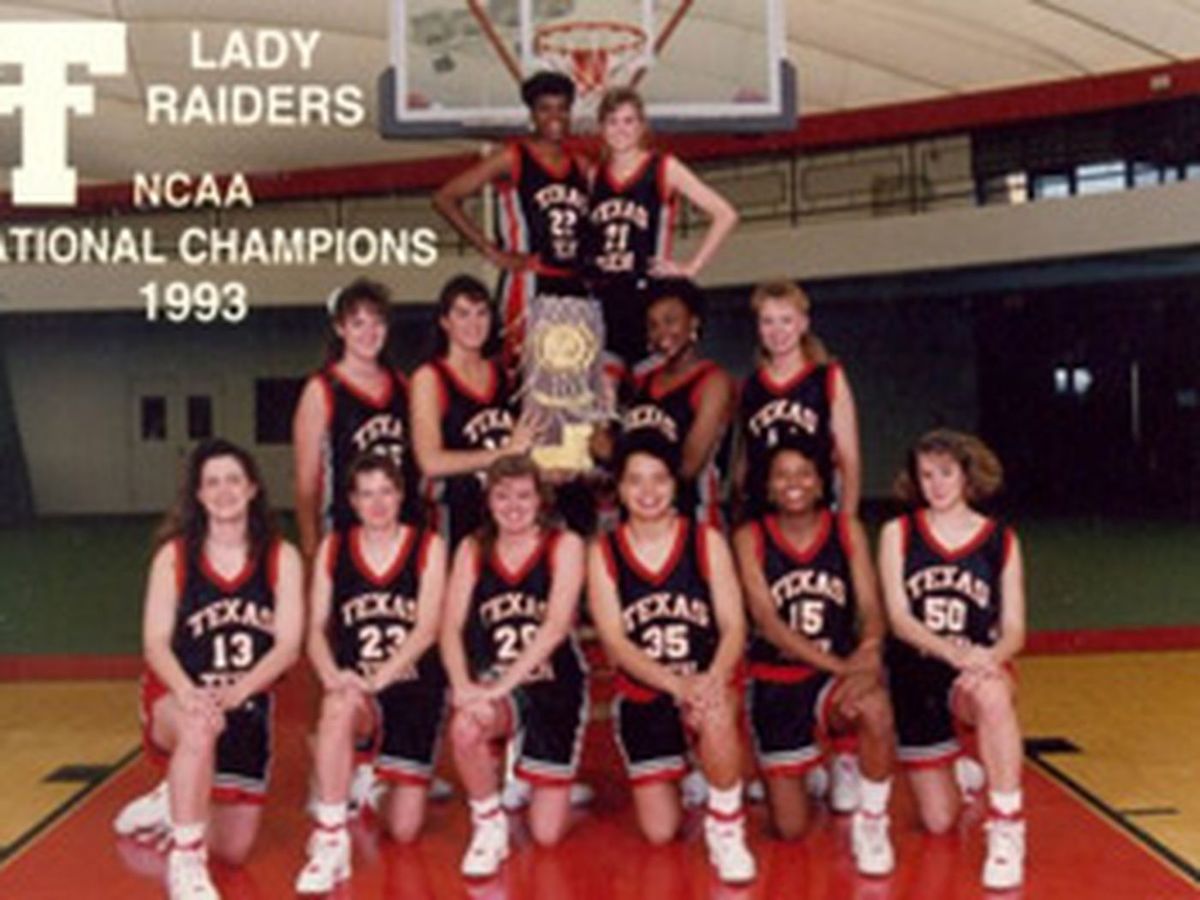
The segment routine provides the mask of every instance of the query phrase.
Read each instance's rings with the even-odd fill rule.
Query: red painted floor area
[[[593,808],[581,814],[565,844],[552,850],[533,848],[518,828],[515,853],[498,878],[480,884],[466,884],[457,873],[467,836],[467,817],[462,797],[433,806],[424,836],[414,846],[401,846],[381,837],[372,821],[356,827],[355,876],[333,896],[347,898],[594,898],[598,900],[698,898],[806,898],[826,900],[891,900],[895,898],[1117,898],[1165,900],[1198,896],[1192,885],[1041,774],[1027,767],[1025,781],[1031,853],[1024,890],[1007,894],[986,894],[977,882],[984,847],[976,809],[969,810],[958,833],[933,839],[916,831],[906,791],[898,789],[893,817],[899,869],[888,879],[864,879],[855,874],[848,850],[848,818],[822,815],[806,841],[788,844],[765,836],[761,806],[751,810],[751,842],[760,864],[760,877],[748,888],[729,889],[716,882],[706,862],[697,818],[690,820],[681,843],[653,850],[638,837],[607,723],[590,729],[583,774],[599,791]],[[158,772],[140,760],[95,790],[73,811],[0,868],[0,898],[85,898],[96,900],[162,897],[163,858],[152,850],[114,837],[109,822],[126,801],[154,783]],[[293,896],[292,882],[301,865],[308,824],[302,811],[308,767],[305,736],[310,706],[302,680],[296,679],[281,704],[277,760],[265,824],[250,864],[238,871],[213,866],[223,897],[262,900]]]

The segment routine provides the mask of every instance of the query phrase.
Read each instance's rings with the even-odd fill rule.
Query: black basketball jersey
[[[505,251],[536,255],[544,268],[543,274],[569,275],[578,269],[588,212],[588,184],[586,175],[575,157],[569,154],[557,169],[538,157],[525,141],[513,142],[514,166],[509,178],[499,185],[496,228],[498,242]]]
[[[347,497],[349,486],[345,481],[351,464],[359,454],[371,453],[389,456],[400,468],[405,482],[404,517],[411,520],[419,507],[418,485],[408,428],[409,405],[407,385],[401,373],[389,372],[386,391],[378,398],[371,397],[344,380],[331,365],[316,375],[326,392],[330,412],[326,436],[327,445],[324,460],[325,507],[334,529],[344,529],[358,521]]]
[[[816,535],[807,547],[796,547],[787,540],[775,515],[752,524],[758,545],[758,556],[777,614],[790,629],[816,644],[825,651],[841,657],[849,656],[856,644],[856,600],[850,566],[850,543],[847,520],[823,510]],[[812,672],[811,667],[788,656],[757,632],[752,639],[749,652],[752,673],[768,680],[795,680]]]
[[[902,524],[905,591],[912,615],[932,632],[953,641],[985,646],[993,645],[999,638],[1002,603],[1001,576],[1012,542],[1012,531],[992,519],[987,519],[973,539],[953,552],[941,545],[928,524],[924,509],[901,520]]]
[[[651,258],[669,257],[676,206],[666,184],[667,154],[649,153],[639,168],[624,180],[618,180],[607,164],[601,166],[595,177],[590,200],[588,247],[589,271],[602,279],[638,278],[647,275]]]
[[[276,543],[257,559],[248,559],[241,572],[230,578],[224,577],[213,568],[203,551],[194,557],[190,556],[183,541],[175,541],[178,599],[171,648],[179,663],[196,685],[215,687],[234,683],[274,647],[275,585],[280,544]]]
[[[471,597],[464,635],[471,670],[475,676],[502,671],[514,662],[531,642],[545,620],[553,577],[553,555],[560,533],[552,531],[544,535],[539,545],[517,571],[509,571],[494,549],[485,556],[479,555],[476,582]],[[526,677],[526,683],[582,678],[583,669],[573,633],[552,652],[549,658]]]
[[[328,634],[338,668],[355,668],[364,676],[370,676],[392,656],[417,625],[419,580],[424,570],[431,533],[425,529],[407,528],[395,558],[383,573],[373,570],[362,552],[362,530],[356,526],[334,535],[328,561],[332,587]],[[421,657],[416,669],[402,675],[400,680],[433,678],[440,672],[436,650],[432,648]]]
[[[656,370],[636,384],[633,396],[622,417],[622,432],[627,435],[642,429],[654,430],[675,445],[681,447],[692,427],[698,413],[701,391],[706,380],[720,372],[720,366],[711,360],[703,360],[682,381],[666,390],[662,386],[661,370]],[[676,506],[685,515],[707,524],[719,525],[720,482],[721,476],[716,460],[722,443],[718,439],[709,458],[695,478],[679,481]]]
[[[719,635],[706,564],[705,528],[679,515],[673,549],[657,573],[650,571],[638,560],[629,541],[628,525],[621,525],[615,531],[600,538],[605,558],[615,582],[625,635],[654,660],[680,675],[700,673],[708,669],[716,652]],[[618,684],[634,695],[656,692],[622,672]]]
[[[838,367],[832,363],[806,367],[783,384],[774,382],[764,367],[758,367],[744,382],[740,398],[738,419],[745,448],[748,478],[746,488],[753,501],[765,501],[767,466],[771,449],[782,442],[802,448],[815,462],[825,487],[825,496],[830,497],[833,491],[834,451],[831,417],[834,378]]]

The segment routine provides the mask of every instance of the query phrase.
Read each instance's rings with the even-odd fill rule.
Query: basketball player
[[[675,838],[683,815],[677,781],[684,776],[690,735],[709,786],[705,836],[709,858],[723,882],[742,883],[755,878],[756,864],[745,843],[740,744],[737,738],[737,701],[732,682],[744,650],[745,632],[740,591],[728,546],[719,531],[678,514],[673,503],[679,448],[650,432],[624,441],[617,454],[618,496],[628,519],[615,532],[595,538],[588,555],[589,606],[600,639],[618,671],[614,730],[632,785],[636,815],[643,835],[656,845]]]
[[[759,518],[766,510],[766,460],[771,448],[785,440],[799,443],[816,463],[830,502],[841,512],[857,516],[861,485],[859,440],[856,408],[850,386],[841,365],[831,360],[822,343],[810,330],[810,299],[798,285],[787,280],[762,283],[752,293],[751,305],[757,317],[760,363],[742,385],[738,415],[739,451],[735,471],[745,518]]]
[[[733,541],[750,614],[756,626],[749,652],[751,681],[750,714],[759,766],[766,776],[770,815],[775,828],[786,840],[801,836],[808,822],[808,795],[802,776],[821,759],[817,733],[833,741],[844,735],[857,735],[862,763],[861,804],[852,821],[852,848],[858,870],[865,875],[885,875],[894,869],[894,853],[889,839],[887,808],[891,784],[893,730],[891,708],[882,681],[881,651],[884,625],[867,538],[858,520],[844,514],[833,515],[824,505],[823,484],[812,458],[785,442],[772,450],[766,487],[773,512],[738,529]]]
[[[1022,751],[1011,662],[1024,643],[1025,605],[1021,552],[1014,532],[973,508],[993,496],[1002,485],[1002,469],[992,452],[978,438],[943,428],[923,435],[909,452],[907,467],[896,483],[901,498],[915,507],[913,512],[886,524],[880,537],[879,570],[894,637],[888,644],[887,663],[897,724],[899,761],[906,767],[923,825],[933,833],[943,833],[953,826],[959,809],[959,792],[950,767],[960,750],[958,731],[963,725],[975,728],[989,790],[987,852],[981,879],[987,889],[1010,890],[1022,882],[1025,844],[1020,773]]]
[[[722,521],[720,492],[721,474],[717,465],[718,451],[732,414],[734,389],[731,377],[715,362],[700,356],[698,345],[703,317],[704,296],[693,283],[679,278],[652,282],[646,312],[649,346],[663,362],[638,380],[621,420],[622,433],[631,436],[644,429],[654,430],[678,447],[681,461],[678,476],[677,502],[681,512],[699,522],[719,527]]]
[[[575,90],[574,83],[563,74],[540,71],[521,84],[521,97],[529,110],[532,135],[504,146],[445,184],[433,196],[433,207],[501,273],[497,294],[503,340],[502,361],[510,372],[520,363],[527,303],[538,294],[587,296],[578,274],[583,229],[587,217],[588,163],[565,148]],[[493,183],[498,188],[496,238],[491,241],[466,213],[461,203]]]
[[[631,371],[646,352],[644,307],[648,277],[696,279],[737,223],[738,217],[731,204],[674,155],[651,151],[644,105],[640,95],[631,88],[615,88],[603,96],[598,111],[603,146],[602,161],[593,178],[590,201],[588,246],[584,268],[604,309],[607,345]],[[678,198],[682,195],[712,220],[695,253],[687,261],[674,258],[672,240]]]
[[[570,788],[578,768],[587,713],[587,688],[584,664],[573,634],[584,574],[583,542],[576,534],[547,526],[552,501],[535,464],[526,456],[505,456],[487,469],[486,516],[480,532],[464,540],[457,551],[447,594],[440,644],[452,687],[454,709],[451,731],[456,762],[470,801],[473,833],[461,867],[467,877],[492,876],[509,853],[508,824],[501,802],[493,742],[518,735],[515,772],[532,785],[529,814],[530,832],[535,842],[546,847],[558,843],[566,832],[571,801]]]
[[[495,326],[492,302],[485,287],[474,277],[461,275],[451,279],[441,290],[438,303],[435,346],[432,359],[412,375],[413,445],[420,473],[439,487],[438,521],[451,551],[481,524],[483,503],[482,472],[502,455],[527,452],[532,446],[538,430],[527,420],[518,421],[513,414],[509,382],[505,370],[488,354]]]
[[[147,671],[142,680],[142,710],[145,746],[152,757],[166,762],[172,843],[166,864],[170,897],[203,900],[219,897],[206,868],[208,851],[235,865],[244,862],[258,830],[271,756],[272,685],[297,660],[303,629],[302,568],[296,549],[278,538],[256,463],[243,449],[218,438],[200,444],[190,455],[179,499],[160,532],[160,542],[152,562],[146,591],[143,634]]]
[[[349,528],[355,521],[348,497],[346,477],[351,461],[364,452],[384,454],[393,459],[405,475],[406,517],[415,518],[419,509],[416,475],[411,453],[408,419],[408,390],[403,375],[390,363],[387,348],[390,314],[389,292],[382,284],[359,278],[337,292],[333,300],[326,358],[323,368],[307,380],[293,419],[294,470],[296,515],[301,551],[310,563],[324,530]]]
[[[416,837],[422,825],[444,703],[445,678],[435,646],[446,563],[444,546],[437,534],[399,521],[405,480],[393,461],[383,455],[362,455],[349,467],[350,503],[361,524],[329,534],[322,540],[312,580],[308,643],[309,658],[324,690],[315,749],[317,800],[313,809],[316,827],[307,845],[308,861],[295,882],[298,893],[325,893],[351,874],[351,851],[346,822],[355,748],[366,738],[377,753],[374,765],[382,780],[392,785],[381,814],[393,838],[405,844]]]

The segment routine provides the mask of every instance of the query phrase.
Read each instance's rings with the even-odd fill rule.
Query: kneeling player
[[[207,870],[207,850],[236,865],[246,858],[257,832],[270,762],[272,703],[269,687],[297,658],[302,635],[301,562],[296,549],[278,538],[255,462],[244,450],[224,440],[211,440],[200,445],[191,453],[178,503],[160,533],[161,541],[151,566],[145,602],[144,643],[148,673],[143,677],[142,710],[147,751],[169,758],[167,780],[172,843],[166,870],[170,897],[208,900],[219,897]]]
[[[689,738],[695,738],[697,756],[709,786],[705,836],[710,859],[724,882],[745,882],[754,879],[757,866],[745,843],[736,695],[731,683],[743,652],[745,633],[740,590],[727,543],[718,531],[677,514],[674,505],[678,451],[663,439],[650,434],[626,441],[617,454],[618,496],[628,519],[613,534],[600,536],[590,548],[588,567],[590,608],[598,633],[618,671],[615,732],[631,781],[640,830],[653,844],[668,842],[678,833],[682,813],[677,781],[685,775]]]
[[[992,496],[1002,484],[1001,465],[989,449],[974,436],[939,429],[923,436],[910,451],[907,468],[898,481],[898,492],[916,511],[887,523],[881,535],[879,571],[895,639],[888,643],[887,662],[897,723],[899,760],[907,767],[922,822],[932,833],[946,832],[958,817],[959,794],[950,767],[960,750],[957,733],[960,725],[974,726],[989,787],[990,810],[983,884],[993,890],[1011,889],[1022,882],[1025,842],[1020,777],[1022,752],[1011,660],[1024,644],[1025,604],[1021,555],[1014,532],[972,508]]]
[[[860,873],[883,876],[894,868],[894,856],[888,833],[887,806],[891,783],[893,733],[891,708],[883,686],[880,653],[884,627],[867,541],[860,523],[852,517],[832,515],[824,505],[824,487],[815,462],[801,450],[783,444],[770,458],[766,482],[768,503],[775,512],[741,527],[733,540],[750,612],[757,627],[749,652],[751,676],[750,714],[759,764],[766,776],[771,819],[783,838],[799,837],[808,822],[808,799],[802,775],[822,757],[815,737],[820,730],[830,739],[857,734],[861,761],[861,801],[852,823],[852,847]]]
[[[584,666],[573,633],[583,581],[583,545],[578,535],[546,527],[552,505],[536,465],[528,457],[512,455],[497,460],[487,470],[484,524],[478,533],[464,540],[456,553],[447,596],[441,646],[452,688],[454,711],[451,732],[457,766],[470,801],[473,835],[461,867],[467,877],[487,877],[495,873],[509,851],[508,823],[500,803],[497,761],[492,744],[518,734],[515,772],[533,785],[529,812],[531,837],[541,845],[555,845],[567,832],[571,784],[577,770],[587,718],[587,687]]]
[[[319,549],[313,576],[308,647],[310,658],[324,690],[315,748],[317,799],[315,806],[316,829],[308,845],[309,858],[295,885],[300,893],[324,893],[351,874],[351,847],[345,824],[356,742],[369,741],[378,754],[375,764],[378,775],[393,786],[383,808],[385,821],[395,840],[413,841],[422,825],[443,708],[445,678],[434,646],[446,566],[444,544],[434,532],[399,522],[405,484],[400,470],[390,458],[369,455],[358,458],[349,470],[350,502],[362,525],[325,536]]]

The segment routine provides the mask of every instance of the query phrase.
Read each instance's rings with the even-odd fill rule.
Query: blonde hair
[[[894,493],[903,502],[914,508],[927,505],[920,487],[918,464],[920,456],[945,455],[955,459],[963,470],[965,482],[965,499],[972,504],[988,501],[1003,488],[1003,467],[995,453],[979,438],[967,433],[940,427],[923,435],[909,449],[905,467],[898,475],[894,483]]]
[[[787,279],[780,279],[760,283],[755,288],[751,296],[750,304],[756,316],[760,315],[767,301],[776,301],[788,303],[805,316],[810,316],[811,301],[805,291],[795,282]],[[800,336],[800,349],[807,362],[820,365],[829,362],[831,357],[826,347],[819,337],[812,333],[811,327]],[[770,360],[761,344],[758,349],[758,360],[764,363]]]

